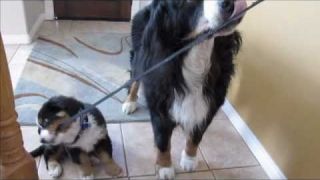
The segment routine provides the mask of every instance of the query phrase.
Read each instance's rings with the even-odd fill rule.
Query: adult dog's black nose
[[[221,10],[223,15],[223,17],[227,19],[228,18],[233,14],[235,7],[235,0],[221,0],[220,5]]]

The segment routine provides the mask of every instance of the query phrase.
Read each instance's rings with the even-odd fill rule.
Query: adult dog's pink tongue
[[[247,4],[246,0],[235,0],[235,8],[233,13],[231,17],[233,17],[237,15],[247,8]]]

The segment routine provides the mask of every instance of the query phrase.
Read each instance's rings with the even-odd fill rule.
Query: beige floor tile
[[[204,171],[202,172],[184,173],[177,173],[175,179],[186,180],[213,180],[214,178],[212,172],[208,171]],[[140,176],[136,177],[130,177],[130,180],[155,180],[158,178],[155,176]]]
[[[6,55],[8,63],[9,61],[9,64],[12,58],[15,54],[17,51],[19,47],[19,45],[4,45]]]
[[[230,169],[214,170],[214,174],[217,180],[218,179],[269,179],[265,172],[264,171],[260,166],[255,166],[257,167],[250,167],[240,168]]]
[[[154,174],[154,176],[140,176],[130,177],[130,180],[157,180],[157,178]]]
[[[213,121],[205,134],[200,146],[204,156],[208,164],[211,169],[219,168],[227,168],[247,166],[260,165],[259,164],[247,146],[242,139],[233,126],[230,121]]]
[[[41,145],[39,136],[37,132],[37,127],[33,126],[21,126],[22,135],[24,143],[24,148],[25,148],[27,152],[29,152],[35,149]],[[36,158],[35,159],[36,163],[38,168],[40,161],[40,157]]]
[[[134,176],[151,175],[155,174],[155,168],[154,164],[155,160],[155,154],[152,129],[150,123],[130,123],[128,124],[122,124],[122,130],[124,141],[128,171],[129,176]]]
[[[177,172],[183,172],[183,171],[180,166],[180,161],[181,153],[185,147],[185,143],[186,139],[184,134],[181,128],[177,127],[179,128],[176,128],[173,134],[171,142],[172,142],[171,148],[173,164],[174,164]],[[199,162],[196,170],[208,170],[208,166],[207,166],[205,161],[201,152],[199,151],[198,155],[197,156]]]
[[[228,118],[225,113],[224,113],[222,109],[220,109],[217,113],[214,118],[214,120],[228,120]]]
[[[132,124],[123,124],[122,127],[124,138],[124,143],[125,145],[127,162],[130,176],[137,176],[155,174],[154,162],[155,160],[155,152],[152,129],[150,123],[134,123]],[[181,153],[185,146],[185,138],[183,133],[181,129],[177,128],[174,133],[172,139],[172,157],[173,163],[177,172],[183,172],[179,165]],[[208,170],[206,163],[201,153],[199,153],[198,156],[199,162],[197,170]]]
[[[37,131],[37,127],[35,126],[21,126],[21,128],[24,144],[25,149],[29,152],[35,149],[41,145],[39,136]]]
[[[94,32],[97,33],[103,33],[107,32],[112,33],[129,33],[130,31],[130,23],[128,22],[120,22],[100,21],[73,21],[72,28],[72,33]]]

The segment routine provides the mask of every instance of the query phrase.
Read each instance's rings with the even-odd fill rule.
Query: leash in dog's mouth
[[[139,80],[153,72],[157,69],[166,64],[172,61],[178,56],[183,53],[206,40],[211,38],[215,35],[217,35],[225,30],[229,29],[228,28],[242,19],[246,12],[252,9],[265,0],[257,0],[249,6],[245,8],[244,4],[240,4],[238,8],[240,8],[235,10],[235,12],[231,17],[231,18],[218,27],[214,29],[211,29],[199,35],[191,42],[179,50],[169,56],[159,63],[155,65],[139,75],[129,80],[121,86],[96,102],[92,106],[81,111],[75,115],[70,118],[65,120],[61,125],[61,128],[65,128],[78,119],[82,116],[88,113],[94,109],[94,108],[100,104],[113,96],[119,92],[123,89],[128,87],[134,82]],[[236,0],[240,3],[244,3],[243,0]]]

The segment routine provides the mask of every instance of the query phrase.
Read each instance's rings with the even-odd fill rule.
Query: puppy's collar
[[[72,143],[70,143],[71,145],[76,143],[79,139],[83,133],[83,131],[89,128],[90,126],[89,119],[88,121],[88,116],[87,114],[83,114],[79,117],[80,125],[80,129],[77,135]],[[84,109],[79,110],[81,111]]]
[[[80,125],[81,129],[80,133],[84,130],[89,128],[90,126],[90,124],[88,119],[88,115],[86,114],[84,114],[80,116]]]

